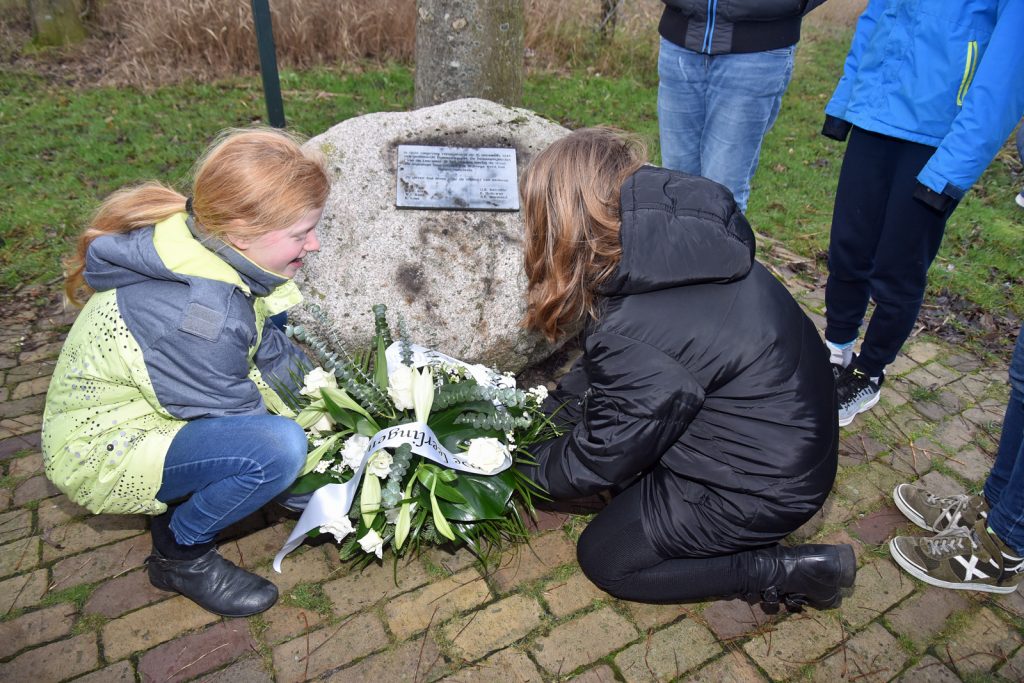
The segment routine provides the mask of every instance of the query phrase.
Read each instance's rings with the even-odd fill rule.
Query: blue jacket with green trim
[[[830,137],[844,140],[851,124],[865,130],[938,148],[916,178],[930,192],[958,199],[977,181],[1024,113],[1024,0],[871,0],[858,23],[841,78],[825,110],[827,117],[823,132]]]

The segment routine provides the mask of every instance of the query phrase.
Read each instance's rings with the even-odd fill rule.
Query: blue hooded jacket
[[[825,111],[828,116],[823,133],[844,140],[851,124],[865,130],[938,148],[916,178],[932,192],[959,200],[980,177],[1024,113],[1024,0],[871,0],[858,23],[841,79]]]

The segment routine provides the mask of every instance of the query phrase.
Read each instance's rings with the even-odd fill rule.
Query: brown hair
[[[294,224],[310,211],[322,207],[326,201],[330,184],[322,157],[316,152],[302,148],[303,139],[295,134],[264,127],[229,129],[219,134],[193,167],[192,212],[204,233],[221,238],[254,237]],[[159,182],[148,182],[141,185],[120,189],[109,196],[99,207],[86,230],[79,237],[75,254],[66,261],[65,291],[72,303],[80,303],[89,291],[83,277],[86,254],[91,241],[102,235],[124,233],[158,222],[185,211],[187,197]]]
[[[553,341],[586,315],[597,318],[596,288],[613,272],[621,257],[620,226],[620,192],[623,182],[647,161],[643,142],[625,132],[609,128],[590,128],[576,131],[556,141],[532,160],[524,172],[520,182],[525,227],[524,264],[528,280],[527,310],[523,325]]]

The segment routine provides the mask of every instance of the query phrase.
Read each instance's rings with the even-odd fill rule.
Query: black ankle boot
[[[278,595],[277,587],[268,580],[238,567],[218,554],[213,542],[190,546],[178,544],[169,527],[173,509],[151,519],[151,534],[153,542],[153,552],[146,560],[148,574],[151,584],[160,589],[180,593],[208,611],[225,617],[241,617],[253,615],[268,609],[276,602]]]
[[[852,587],[856,573],[856,560],[852,547],[846,544],[838,545],[810,544],[793,547],[777,546],[754,551],[755,572],[759,595],[746,597],[762,602],[765,611],[771,613],[777,611],[781,600],[790,612],[800,612],[805,604],[820,610],[836,608],[843,602],[841,589]]]

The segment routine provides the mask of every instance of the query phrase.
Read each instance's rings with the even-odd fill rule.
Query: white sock
[[[825,343],[830,355],[830,363],[844,367],[848,366],[852,360],[853,350],[855,339],[845,343],[835,343],[826,339]]]

